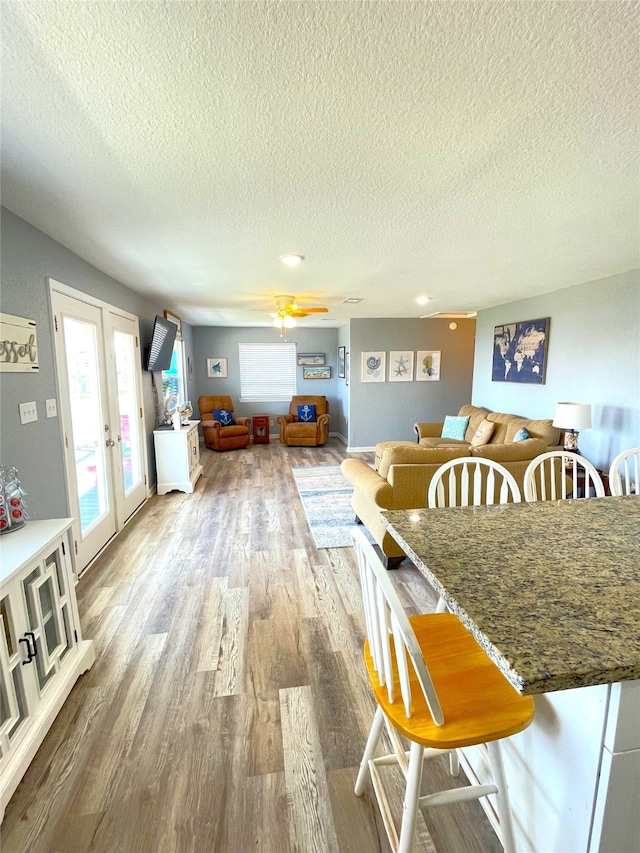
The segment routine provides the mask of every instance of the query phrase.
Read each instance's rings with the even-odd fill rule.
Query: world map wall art
[[[544,384],[546,367],[549,326],[550,318],[545,318],[502,325],[494,327],[494,340],[492,370],[492,382],[513,382],[533,384]]]

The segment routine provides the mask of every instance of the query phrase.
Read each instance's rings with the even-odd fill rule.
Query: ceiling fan
[[[300,305],[295,302],[295,297],[291,295],[278,295],[274,297],[278,311],[274,316],[278,316],[303,317],[313,313],[327,313],[329,308],[323,307],[318,307],[304,306]]]
[[[274,318],[273,325],[280,330],[280,335],[286,339],[286,329],[295,327],[297,318],[305,317],[311,314],[328,312],[328,308],[324,307],[314,307],[298,305],[295,301],[295,297],[291,295],[277,295],[275,298],[277,308],[277,312],[271,314]]]

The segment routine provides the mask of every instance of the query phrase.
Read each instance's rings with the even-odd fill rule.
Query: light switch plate
[[[37,421],[38,419],[36,401],[24,403],[19,404],[20,415],[21,423],[24,424]]]
[[[46,418],[52,418],[57,417],[57,402],[55,398],[46,400]]]

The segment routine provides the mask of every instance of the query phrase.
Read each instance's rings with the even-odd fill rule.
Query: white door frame
[[[48,282],[52,307],[55,292],[101,310],[101,331],[104,343],[103,353],[108,372],[114,370],[114,362],[110,355],[114,349],[112,343],[108,338],[113,327],[110,320],[110,314],[134,322],[138,349],[140,345],[139,320],[137,316],[49,277]],[[75,473],[71,477],[69,465],[75,465],[75,460],[71,460],[64,439],[70,428],[68,407],[64,403],[61,385],[60,365],[56,360],[56,376],[57,396],[60,401],[61,439],[65,463],[64,467],[65,487],[68,505],[72,511],[76,502],[72,494],[72,482],[75,482]],[[144,499],[133,511],[135,512],[150,495],[148,480],[148,461],[146,427],[144,416],[141,359],[136,362],[136,390],[140,407],[139,428],[142,471],[144,483]],[[117,499],[117,488],[111,488],[115,519],[115,536],[119,533],[133,512],[123,508],[122,501]],[[78,564],[76,557],[81,539],[79,519],[75,519],[71,529],[74,545],[73,561],[75,574],[80,574],[100,552],[101,548],[82,565]],[[105,386],[111,399],[116,385],[115,378],[110,377]],[[117,408],[117,400],[109,399],[109,419],[113,418],[113,413]],[[52,335],[55,341],[55,312],[52,310]],[[114,473],[118,473],[119,458],[113,466]]]

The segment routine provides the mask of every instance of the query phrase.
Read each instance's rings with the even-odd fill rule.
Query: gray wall
[[[247,327],[192,327],[195,364],[195,396],[191,399],[197,414],[197,396],[216,394],[226,394],[232,397],[235,413],[240,416],[249,417],[257,413],[267,413],[274,419],[278,415],[288,412],[290,399],[269,403],[240,403],[239,343],[280,343],[279,331],[272,327],[263,328]],[[297,367],[297,394],[325,395],[329,402],[331,418],[330,432],[336,431],[336,419],[334,413],[341,410],[338,394],[339,383],[344,384],[344,380],[337,380],[337,362],[338,330],[334,328],[307,328],[299,325],[295,328],[287,331],[287,342],[296,344],[298,353],[325,353],[325,365],[331,366],[331,378],[327,380],[303,380],[303,366]],[[224,357],[228,359],[228,379],[208,378],[206,368],[207,358]],[[277,434],[277,425],[274,421],[271,434]]]
[[[558,401],[588,402],[592,404],[592,428],[580,433],[580,451],[598,467],[606,471],[612,459],[622,449],[640,446],[640,270],[625,273],[481,311],[478,315],[472,402],[492,410],[516,413],[535,418],[552,418]],[[540,318],[550,317],[546,378],[544,386],[491,381],[494,326],[505,323]]]
[[[0,465],[16,465],[23,487],[27,492],[28,510],[31,518],[64,517],[69,511],[64,490],[64,465],[60,418],[45,418],[45,399],[58,397],[56,378],[48,276],[140,317],[141,344],[149,342],[154,316],[170,306],[156,305],[95,268],[23,220],[3,208],[1,212],[2,312],[32,319],[36,322],[40,370],[34,374],[0,373]],[[150,485],[155,483],[155,461],[151,436],[156,420],[150,373],[143,372],[144,413],[148,433],[149,467],[148,473]],[[20,424],[18,404],[34,400],[37,404],[38,422]],[[184,323],[186,349],[190,354],[191,330]]]
[[[471,400],[475,326],[475,320],[457,320],[458,327],[454,332],[449,329],[450,319],[377,319],[373,320],[351,320],[350,327],[349,448],[373,448],[378,441],[398,439],[417,440],[412,425],[417,421],[439,421],[449,414],[456,414],[461,406]],[[441,350],[441,379],[437,382],[407,382],[361,383],[361,355],[363,351],[385,350],[387,354],[387,377],[389,368],[389,352],[395,350]]]

